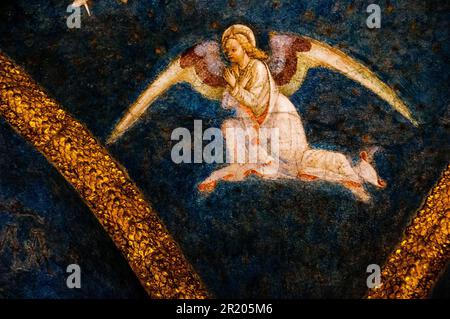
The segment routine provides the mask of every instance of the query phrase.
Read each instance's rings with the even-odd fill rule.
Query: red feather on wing
[[[225,87],[226,83],[222,76],[224,65],[220,57],[219,47],[217,43],[218,42],[208,41],[197,45],[185,51],[181,56],[180,61],[180,65],[183,69],[191,67],[194,67],[197,76],[206,84],[213,87]]]

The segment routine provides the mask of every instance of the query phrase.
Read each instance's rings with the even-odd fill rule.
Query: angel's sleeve
[[[262,115],[269,100],[269,94],[270,88],[267,70],[263,62],[256,60],[253,64],[250,69],[231,91],[230,94],[240,103],[252,109],[253,113],[257,116]]]

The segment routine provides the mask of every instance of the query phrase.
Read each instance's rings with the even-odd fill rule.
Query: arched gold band
[[[46,95],[38,85],[6,56],[0,52],[0,114],[17,132],[34,145],[76,190],[95,215],[124,256],[150,296],[154,298],[206,298],[208,293],[200,279],[184,256],[178,245],[171,237],[154,210],[150,207],[137,187],[133,184],[125,170],[109,155],[107,151],[91,134],[87,129],[66,112],[54,101]]]
[[[402,241],[388,258],[383,268],[381,278],[381,286],[368,292],[368,298],[395,298],[404,299],[428,297],[439,274],[445,268],[450,256],[450,166],[449,164],[441,177],[412,221],[405,231]]]

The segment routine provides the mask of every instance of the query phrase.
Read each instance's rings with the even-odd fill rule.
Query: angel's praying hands
[[[224,72],[224,78],[226,82],[227,82],[231,89],[233,89],[236,85],[236,79],[232,73],[229,69],[225,69]]]

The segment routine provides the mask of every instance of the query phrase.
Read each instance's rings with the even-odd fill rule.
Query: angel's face
[[[237,40],[233,39],[229,39],[225,44],[224,49],[224,51],[228,58],[232,63],[238,63],[243,60],[246,53],[245,52]]]

